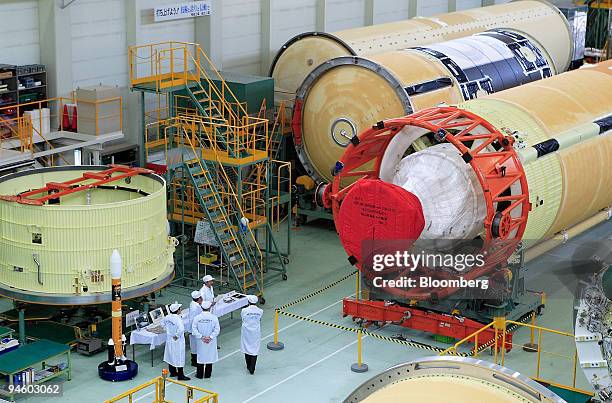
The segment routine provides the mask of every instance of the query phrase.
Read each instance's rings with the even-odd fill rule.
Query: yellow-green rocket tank
[[[445,41],[468,36],[495,28],[503,28],[517,30],[539,39],[540,45],[549,50],[557,71],[564,71],[569,67],[573,52],[573,39],[567,22],[559,10],[546,0],[521,0],[508,3],[454,12],[427,17],[417,17],[412,19],[344,30],[331,33],[321,32],[306,32],[298,35],[286,42],[275,56],[270,69],[270,75],[275,79],[275,87],[282,92],[293,94],[312,71],[321,64],[331,59],[344,56],[356,56],[369,57],[375,54]]]
[[[588,219],[598,212],[612,205],[612,137],[608,134],[612,112],[610,97],[612,93],[612,61],[607,61],[594,66],[566,73],[553,79],[543,80],[460,104],[458,107],[475,113],[501,130],[514,132],[517,138],[525,147],[520,154],[526,156],[523,165],[529,186],[529,197],[532,207],[523,239],[528,246],[566,230]],[[558,143],[558,151],[547,154],[542,158],[528,158],[530,153],[535,152],[533,146],[548,141]]]
[[[113,250],[117,249],[123,258],[122,295],[127,299],[147,294],[168,284],[174,276],[173,254],[176,239],[169,237],[166,210],[165,182],[161,177],[151,173],[145,173],[97,187],[63,196],[58,204],[30,205],[0,199],[0,294],[10,298],[31,302],[62,305],[110,302],[111,276],[108,262]],[[0,195],[18,195],[29,190],[43,188],[48,183],[64,182],[80,177],[86,172],[101,171],[107,167],[92,167],[73,166],[41,169],[17,173],[0,178]]]

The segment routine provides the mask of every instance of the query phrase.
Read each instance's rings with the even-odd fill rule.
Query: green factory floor
[[[190,383],[219,393],[221,402],[339,402],[357,386],[370,377],[393,365],[434,354],[428,351],[365,337],[363,341],[363,358],[370,371],[363,374],[352,373],[348,367],[357,360],[357,339],[356,334],[280,316],[280,341],[286,344],[283,351],[273,352],[266,349],[264,345],[272,339],[274,307],[309,293],[335,281],[350,272],[351,268],[335,232],[324,225],[315,223],[292,229],[292,255],[288,270],[289,278],[287,282],[279,281],[265,289],[267,302],[262,327],[263,341],[255,375],[248,375],[240,349],[240,319],[221,318],[220,359],[214,366],[213,375],[210,380],[191,379]],[[543,316],[538,319],[538,324],[572,333],[573,286],[566,286],[570,281],[555,273],[561,259],[567,259],[582,242],[595,240],[610,236],[612,228],[612,222],[601,225],[577,239],[537,259],[527,267],[527,289],[547,292],[548,297]],[[136,358],[140,366],[139,376],[132,381],[114,384],[102,381],[97,377],[97,364],[105,359],[104,353],[90,358],[73,353],[73,380],[64,384],[63,402],[102,401],[138,385],[161,373],[163,349],[155,350],[155,367],[151,367],[148,347],[140,346],[136,350]],[[291,312],[316,319],[352,327],[351,318],[341,318],[341,298],[355,292],[354,276],[335,287],[291,308]],[[542,354],[542,369],[539,377],[562,383],[571,382],[571,362],[556,355]],[[523,351],[517,347],[507,355],[506,365],[529,376],[535,375],[536,355]],[[385,335],[403,334],[406,338],[440,346],[428,336],[394,326],[390,326],[375,331]],[[572,339],[543,339],[542,349],[557,354],[567,354],[573,350]],[[175,287],[164,290],[162,298],[169,301],[176,299],[185,304],[189,303],[188,290]],[[184,402],[184,390],[174,385],[167,388],[167,399],[176,402]],[[529,340],[529,332],[524,329],[515,334],[515,342],[521,344]],[[153,401],[154,394],[150,392],[137,394],[134,401]],[[577,387],[590,389],[582,373],[578,368]],[[187,372],[191,374],[195,369],[187,365]],[[41,399],[23,399],[18,401],[41,401]]]

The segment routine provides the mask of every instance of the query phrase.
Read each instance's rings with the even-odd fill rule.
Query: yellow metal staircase
[[[283,279],[286,279],[286,268],[273,236],[268,216],[275,207],[270,208],[269,182],[270,146],[277,148],[280,143],[270,138],[265,109],[257,116],[249,116],[245,103],[240,103],[210,59],[198,44],[179,42],[167,42],[158,44],[130,47],[129,52],[131,85],[133,89],[166,94],[169,105],[166,118],[146,125],[145,134],[145,152],[163,150],[171,179],[170,218],[193,224],[206,220],[212,228],[223,260],[243,292],[263,294],[264,257],[253,230],[262,227],[266,229],[266,264],[270,253],[279,258]],[[244,218],[249,219],[249,226],[240,225]],[[242,180],[242,171],[250,173]]]
[[[179,132],[184,140],[183,144],[188,145],[194,154],[194,158],[183,163],[184,171],[193,186],[195,195],[206,216],[208,223],[212,228],[220,250],[231,273],[243,292],[262,295],[262,287],[258,278],[263,274],[262,255],[254,235],[250,228],[241,226],[241,219],[244,215],[237,197],[231,188],[231,183],[225,172],[221,169],[221,175],[232,192],[229,204],[224,201],[217,189],[218,187],[209,168],[209,163],[199,157],[202,147],[199,137],[191,137],[181,124]]]

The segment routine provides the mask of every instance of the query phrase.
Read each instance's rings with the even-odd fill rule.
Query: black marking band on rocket
[[[121,285],[113,285],[112,288],[112,301],[122,300],[121,299]]]
[[[537,152],[537,158],[539,158],[545,155],[556,151],[559,150],[559,144],[557,140],[555,139],[550,139],[543,142],[536,144],[532,146]]]
[[[483,93],[489,94],[541,79],[552,75],[552,70],[542,52],[527,38],[514,32],[502,30],[494,30],[467,37],[430,45],[426,47],[415,47],[410,49],[421,52],[438,59],[458,82],[464,99],[469,100],[475,98]],[[409,95],[417,95],[433,88],[438,82],[434,80],[430,82],[424,83],[404,88]],[[535,59],[529,62],[527,54],[533,54]]]
[[[452,80],[447,77],[440,78],[406,87],[405,88],[406,93],[410,96],[421,94],[452,86]]]
[[[605,117],[594,122],[594,123],[600,127],[599,134],[602,134],[612,129],[612,115],[608,115],[610,116]]]
[[[549,77],[553,74],[546,59],[538,47],[534,46],[532,42],[527,38],[517,33],[501,29],[493,29],[476,35],[488,36],[492,37],[505,43],[507,47],[511,50],[517,60],[521,65],[525,74],[528,75],[532,73],[540,72],[541,78]],[[536,57],[535,62],[529,62],[522,51],[525,48],[530,50]]]
[[[480,77],[475,80],[471,80],[463,69],[452,59],[443,53],[431,48],[421,47],[414,47],[413,49],[426,53],[436,58],[440,61],[459,83],[462,91],[463,98],[467,100],[475,98],[478,91],[481,88],[489,94],[494,92],[491,86],[490,78],[486,77]],[[407,91],[411,87],[406,87]]]

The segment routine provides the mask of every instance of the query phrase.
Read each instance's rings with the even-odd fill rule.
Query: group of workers
[[[193,291],[186,321],[178,315],[182,305],[177,302],[171,304],[169,308],[170,314],[163,319],[162,324],[166,332],[166,341],[164,355],[164,361],[169,365],[169,375],[183,381],[191,379],[184,374],[185,356],[185,333],[190,333],[189,338],[191,354],[191,365],[196,367],[196,378],[210,378],[212,373],[212,366],[218,359],[218,348],[217,339],[220,331],[219,319],[210,310],[215,305],[213,288],[214,278],[208,274],[201,280],[205,283],[199,291]],[[241,349],[245,356],[246,366],[250,374],[254,374],[257,358],[259,352],[261,335],[260,322],[264,311],[257,306],[258,297],[254,295],[247,295],[249,305],[241,310],[242,325],[241,330]]]

